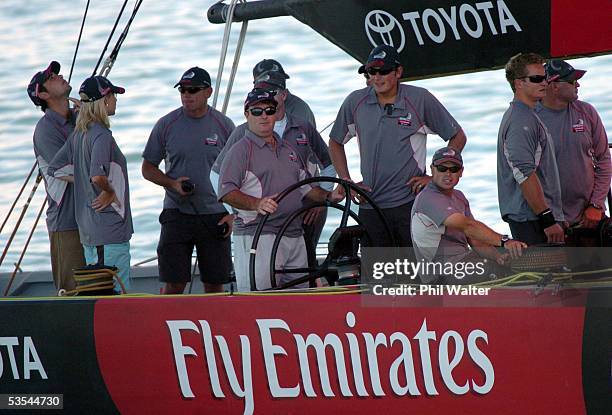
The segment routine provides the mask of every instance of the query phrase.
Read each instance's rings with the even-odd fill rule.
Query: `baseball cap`
[[[572,81],[580,79],[586,72],[585,70],[578,70],[573,68],[570,64],[563,60],[557,59],[552,59],[545,64],[545,68],[547,79],[548,77],[549,82],[557,80],[562,81]]]
[[[113,85],[108,79],[99,75],[90,77],[84,80],[79,89],[79,94],[84,94],[86,98],[81,97],[81,101],[86,102],[93,102],[102,98],[111,93],[123,94],[126,90],[124,88]]]
[[[277,72],[269,72],[261,75],[254,83],[254,88],[271,89],[278,89],[276,88],[286,89],[286,85],[285,78],[281,73]]]
[[[182,86],[199,87],[211,87],[211,78],[208,72],[205,70],[196,66],[191,68],[184,72],[180,79],[174,86],[175,88],[180,85]]]
[[[36,73],[32,78],[27,88],[28,95],[33,102],[37,106],[42,106],[43,102],[38,96],[39,91],[45,82],[50,78],[52,74],[59,74],[61,66],[57,61],[51,61],[47,68],[43,70]]]
[[[244,106],[245,110],[251,106],[257,103],[262,102],[268,102],[275,107],[278,105],[274,98],[275,94],[274,92],[265,89],[259,88],[255,88],[249,92],[245,101]]]
[[[285,79],[289,79],[290,78],[285,72],[281,64],[277,61],[273,59],[264,59],[255,65],[253,69],[253,73],[254,83],[257,83],[262,75],[269,73],[273,73],[277,74]]]
[[[432,159],[432,163],[435,167],[445,162],[451,162],[459,166],[463,166],[462,156],[458,151],[451,147],[443,147],[435,152]]]
[[[358,69],[359,74],[365,73],[367,69],[374,67],[384,69],[392,69],[401,65],[399,55],[395,48],[391,46],[382,44],[374,48],[370,53],[365,64]]]

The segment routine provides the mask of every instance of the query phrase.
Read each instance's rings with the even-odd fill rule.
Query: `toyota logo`
[[[398,53],[401,52],[405,44],[405,35],[402,27],[399,21],[394,16],[383,10],[372,10],[366,15],[364,23],[366,34],[372,45],[375,47],[381,44],[385,44],[394,47]],[[399,33],[399,36],[393,34],[396,28]],[[399,45],[395,46],[396,40],[399,40]]]

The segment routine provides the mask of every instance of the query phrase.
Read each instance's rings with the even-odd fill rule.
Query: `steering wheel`
[[[308,210],[317,207],[332,207],[343,212],[340,224],[332,238],[340,231],[347,231],[344,233],[357,234],[347,224],[349,216],[355,220],[359,226],[363,228],[364,233],[369,236],[363,227],[363,224],[355,212],[351,211],[351,190],[371,205],[384,226],[388,238],[395,247],[395,242],[389,226],[382,212],[365,191],[352,182],[332,177],[319,176],[305,179],[292,185],[279,194],[275,200],[279,204],[287,195],[305,185],[312,183],[331,182],[343,186],[346,196],[344,205],[337,203],[330,202],[310,204],[297,210],[287,217],[275,238],[272,246],[270,264],[270,280],[272,289],[282,289],[297,285],[323,276],[328,270],[333,258],[331,251],[321,265],[312,267],[289,269],[276,269],[275,265],[277,253],[282,237],[292,221]],[[263,215],[255,231],[250,251],[249,266],[250,285],[252,291],[257,291],[255,275],[255,263],[258,243],[269,214]],[[308,274],[278,287],[275,278],[278,273],[291,274]]]

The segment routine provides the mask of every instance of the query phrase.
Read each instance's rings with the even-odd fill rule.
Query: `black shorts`
[[[181,213],[178,209],[164,209],[160,215],[161,231],[160,238],[157,250],[160,282],[169,283],[185,283],[191,281],[191,260],[194,246],[196,247],[199,269],[202,282],[213,284],[223,284],[229,282],[231,269],[231,246],[230,237],[224,238],[220,235],[217,222],[228,213],[197,215],[189,215]]]
[[[389,226],[396,245],[400,247],[412,247],[411,230],[411,212],[414,200],[403,205],[392,208],[380,209]],[[389,239],[383,223],[374,209],[360,209],[358,215],[368,235],[362,242],[362,246],[367,247],[390,247],[394,245]]]

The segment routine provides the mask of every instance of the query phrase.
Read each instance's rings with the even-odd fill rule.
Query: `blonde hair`
[[[91,102],[82,102],[77,116],[75,130],[82,132],[86,132],[92,122],[97,122],[103,125],[107,128],[110,128],[110,123],[106,107],[104,98]],[[87,100],[88,96],[82,92],[80,95],[82,100]]]

